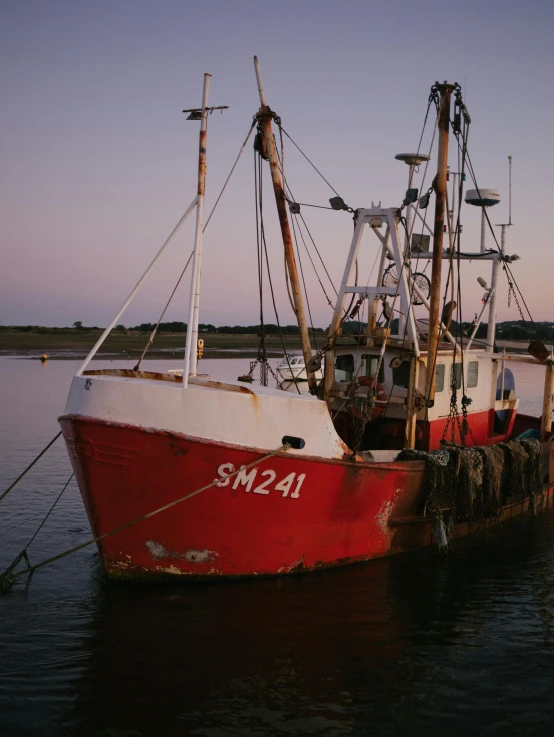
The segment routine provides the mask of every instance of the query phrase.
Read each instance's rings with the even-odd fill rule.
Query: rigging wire
[[[295,223],[293,218],[292,221],[293,230],[295,245],[299,263],[302,280],[310,321],[312,332],[312,337],[316,351],[318,347],[314,328],[309,298],[305,280],[301,256],[296,232],[296,228]]]
[[[542,335],[534,320],[516,279],[515,278],[508,262],[503,259],[502,263],[503,269],[507,277],[510,287],[510,280],[519,294],[527,312],[530,321],[538,337],[542,340]],[[493,237],[496,247],[497,253],[502,254],[501,248],[487,211],[485,207],[484,213],[489,229]],[[469,153],[467,153],[467,158],[468,170],[474,185],[478,193],[480,193],[476,177]],[[522,321],[525,325],[525,320],[522,315]]]
[[[194,253],[194,250],[190,255],[165,306],[158,320],[156,325],[151,334],[139,359],[133,370],[135,373],[139,371],[141,363],[155,338],[158,329],[173,298],[189,265]]]
[[[254,152],[255,182],[255,192],[257,207],[259,206],[259,230],[257,226],[257,238],[260,243],[260,252],[263,246],[263,254],[265,254],[266,268],[274,311],[282,347],[291,376],[294,378],[294,374],[292,370],[288,353],[285,346],[277,309],[271,274],[265,231],[263,216],[263,180],[262,157],[258,154],[256,162],[256,152]],[[298,382],[294,381],[298,394],[301,394]]]
[[[326,275],[336,295],[338,294],[330,275],[313,237],[304,218],[301,213],[299,213],[294,215],[300,218],[312,243],[322,265]],[[303,242],[315,272],[317,278],[324,294],[330,306],[334,309],[331,301],[328,296],[309,252],[303,236],[302,237]],[[279,163],[283,179],[285,192],[286,190],[290,196],[290,200],[286,200],[290,203],[292,201],[293,203],[301,205],[303,203],[296,203],[294,196],[287,180],[285,180],[283,167],[279,159]],[[299,232],[301,232],[300,225],[299,227]]]
[[[333,281],[328,271],[326,266],[313,237],[312,236],[307,224],[304,218],[300,212],[299,216],[303,223],[307,233],[321,262],[327,276],[335,294],[338,295],[338,293]]]
[[[256,124],[256,119],[254,119],[247,135],[238,154],[229,174],[211,211],[207,219],[202,232],[206,232],[205,231],[223,194],[232,175],[243,152],[249,139]]]
[[[0,501],[5,498],[8,494],[37,462],[47,451],[61,435],[62,433],[60,430],[49,443],[45,447],[35,458],[24,470],[10,485],[0,496]]]
[[[261,251],[261,245],[259,235],[259,222],[258,197],[259,187],[258,189],[256,162],[256,156],[254,153],[255,192],[255,219],[256,225],[257,247],[256,246],[257,256],[258,282],[260,309],[260,338],[262,339],[265,330],[263,312],[263,255]]]
[[[323,175],[319,170],[297,144],[283,127],[279,123],[279,127],[282,131],[289,139],[307,161],[323,180],[338,197],[341,197],[337,191]]]
[[[325,289],[313,260],[309,251],[300,226],[297,214],[291,219],[294,224],[295,219],[298,226],[298,231],[309,259],[311,263],[319,283],[329,306],[334,310],[334,306]],[[335,287],[331,281],[331,286]]]
[[[194,254],[194,249],[190,255],[183,269],[154,329],[151,334],[147,343],[137,363],[133,369],[134,373],[138,371],[141,363],[150,347],[153,342],[160,324],[172,300],[174,295],[178,288]],[[220,192],[201,232],[204,233],[218,205],[230,179],[251,135],[256,123],[255,118],[241,147],[229,174],[226,179]]]
[[[451,396],[449,415],[443,431],[442,441],[444,442],[450,425],[451,443],[455,443],[455,430],[458,429],[461,442],[465,447],[468,433],[475,446],[478,444],[469,425],[467,407],[471,400],[467,397],[466,392],[464,338],[463,330],[459,329],[458,333],[460,353],[460,388],[462,392],[462,419],[460,419],[457,400],[458,380],[456,369],[456,346],[453,347],[452,361],[450,382]],[[458,188],[458,209],[455,232],[456,243],[455,247],[457,263],[457,320],[459,328],[463,325],[462,318],[461,260],[461,211],[466,164],[469,157],[468,151],[469,121],[464,114],[463,131],[457,131],[452,123],[453,132],[458,144],[458,161],[461,153],[460,177]],[[457,93],[457,98],[461,103],[461,93]],[[463,142],[460,145],[460,134]],[[444,303],[447,298],[445,293]],[[452,253],[450,259],[452,265]]]
[[[25,545],[24,550],[27,551],[27,550],[35,539],[42,528],[46,522],[74,477],[74,473],[72,473],[60,492],[42,521],[37,529],[27,544]]]
[[[74,477],[74,473],[72,473],[60,492],[54,502],[36,530],[28,542],[12,562],[0,575],[0,592],[3,592],[3,585],[5,581],[10,579],[14,570],[20,561],[24,560],[31,576],[32,574],[32,567],[28,555],[28,549],[33,542],[51,514]]]

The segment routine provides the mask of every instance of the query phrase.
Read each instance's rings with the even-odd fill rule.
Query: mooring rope
[[[0,502],[10,492],[25,475],[47,451],[60,436],[61,434],[61,430],[47,445],[36,457],[31,463],[17,478],[0,496]]]
[[[39,526],[23,549],[8,567],[0,576],[0,594],[2,590],[2,583],[5,578],[8,579],[11,573],[22,559],[24,559],[28,569],[31,565],[28,555],[28,549],[46,522],[74,477],[74,473],[72,473],[54,502],[45,516]]]
[[[7,570],[0,575],[0,594],[8,593],[16,579],[25,574],[31,574],[36,570],[100,541],[114,534],[130,527],[146,519],[150,518],[191,498],[212,487],[217,486],[223,481],[234,477],[243,471],[248,470],[283,451],[287,451],[291,447],[288,443],[283,445],[248,465],[244,466],[220,479],[215,479],[210,483],[151,512],[145,514],[131,521],[82,543],[70,549],[31,566],[25,549],[23,550]],[[23,557],[27,564],[27,568],[12,573],[16,565]]]

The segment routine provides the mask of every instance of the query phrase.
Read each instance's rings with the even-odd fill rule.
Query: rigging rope
[[[533,318],[523,295],[519,287],[508,262],[502,257],[503,270],[506,274],[509,286],[511,286],[510,279],[519,294],[527,312],[530,321],[537,336],[542,340],[542,335]],[[497,252],[503,256],[502,251],[488,214],[486,208],[483,208],[486,221],[495,243]],[[473,183],[480,196],[480,190],[478,186],[476,177],[472,163],[468,152],[466,152],[468,168]],[[525,328],[525,319],[520,308],[520,313]],[[514,297],[517,293],[513,290]],[[458,146],[460,144],[458,139]]]
[[[451,442],[455,443],[455,429],[457,428],[462,445],[466,447],[467,435],[471,437],[473,444],[477,447],[477,442],[470,427],[468,417],[468,406],[472,400],[466,395],[465,372],[464,367],[465,359],[463,331],[458,329],[460,345],[460,387],[462,391],[461,405],[462,409],[462,420],[460,417],[457,398],[458,380],[456,369],[456,346],[453,347],[450,384],[451,396],[449,414],[443,432],[441,443],[446,442],[446,436],[450,426]],[[468,145],[469,128],[470,122],[469,115],[463,114],[463,129],[460,120],[457,125],[451,121],[451,126],[458,145],[458,161],[461,153],[460,177],[458,188],[458,211],[456,223],[455,236],[456,241],[455,248],[457,263],[457,321],[459,326],[463,325],[462,304],[461,271],[461,211],[466,164],[469,162]],[[467,111],[461,97],[461,89],[456,89],[456,105],[462,111]],[[450,257],[451,271],[452,269],[452,252]],[[444,310],[446,298],[446,291],[443,305]],[[450,227],[450,218],[448,220]]]
[[[304,291],[312,332],[312,338],[317,351],[317,342],[313,322],[310,303],[304,275],[302,262],[296,233],[296,229],[295,222],[293,217],[292,222],[295,245],[298,258]]]
[[[278,378],[273,370],[269,365],[267,358],[267,353],[265,345],[265,328],[263,310],[263,255],[260,236],[260,221],[259,206],[261,208],[261,185],[259,184],[258,175],[261,182],[262,173],[261,162],[261,155],[259,158],[259,174],[257,170],[256,152],[254,152],[255,198],[255,205],[257,252],[258,284],[259,292],[260,326],[258,352],[256,361],[251,362],[249,372],[247,376],[252,380],[254,370],[257,364],[260,363],[260,383],[263,387],[268,385],[268,378],[269,370],[275,379],[279,388],[282,388]],[[260,203],[257,201],[260,197]]]
[[[256,120],[255,117],[239,152],[228,176],[212,209],[207,219],[202,232],[206,232],[205,231],[220,200],[231,177],[244,150],[249,139],[256,124]]]
[[[299,216],[302,221],[310,239],[319,258],[335,294],[338,295],[338,292],[329,273],[317,246],[306,223],[304,218],[300,212]]]
[[[60,430],[56,435],[36,457],[14,481],[0,496],[0,501],[5,498],[8,494],[18,483],[55,442],[62,434]]]
[[[30,540],[3,573],[0,574],[0,593],[2,593],[3,585],[4,580],[10,579],[10,575],[17,565],[23,558],[29,570],[32,567],[28,555],[28,549],[37,536],[61,498],[74,476],[73,472],[59,494]]]
[[[99,542],[142,521],[153,517],[213,487],[218,487],[223,479],[214,479],[212,482],[171,502],[100,535],[94,537],[65,551],[40,562],[34,565],[30,565],[25,569],[13,573],[13,566],[0,575],[0,594],[8,592],[16,579],[26,574],[31,574],[36,570],[63,558],[86,547]],[[283,451],[287,451],[291,445],[284,444],[255,461],[225,476],[226,479],[231,479],[243,471],[248,470]]]
[[[285,345],[278,314],[272,280],[268,254],[263,216],[263,172],[262,165],[263,157],[255,149],[254,154],[255,190],[256,213],[257,247],[262,256],[262,264],[263,262],[263,255],[265,255],[267,273],[275,316],[282,347],[291,376],[294,378],[294,374],[292,370],[289,356]],[[298,394],[301,394],[300,389],[296,381],[294,383]]]
[[[147,343],[136,365],[133,369],[134,373],[138,371],[141,363],[150,347],[155,337],[160,324],[187,269],[194,254],[194,249],[190,255],[185,265],[154,329],[151,334]],[[237,156],[229,174],[226,179],[213,207],[202,229],[202,233],[204,233],[218,205],[230,179],[244,150],[257,121],[254,119],[247,135]]]
[[[317,168],[313,163],[297,144],[287,132],[280,124],[280,121],[278,124],[280,129],[289,139],[307,161],[323,180],[338,197],[340,197],[339,193],[336,190]]]
[[[160,324],[172,300],[174,295],[177,290],[186,271],[193,256],[194,250],[190,255],[166,304],[162,312],[154,329],[151,334],[147,343],[137,363],[133,369],[134,372],[138,372],[142,361],[144,358],[154,339]]]
[[[300,218],[312,243],[322,265],[328,279],[336,295],[338,294],[336,289],[313,237],[302,214],[299,212],[297,213],[290,213],[295,216],[291,220]],[[332,303],[327,294],[309,251],[300,227],[298,224],[299,231],[305,248],[319,283],[326,298],[329,305],[334,309]],[[287,190],[291,199],[287,198],[287,202],[299,205],[303,203],[296,203],[291,188],[284,178],[284,171],[281,161],[279,160],[280,167],[283,178],[285,193]],[[289,292],[289,299],[292,300]]]
[[[296,219],[298,227],[298,231],[309,259],[312,265],[314,272],[329,306],[334,310],[334,306],[325,289],[310,253],[308,248],[298,220],[298,215],[295,215],[292,219],[293,224]],[[331,281],[331,286],[335,287]]]

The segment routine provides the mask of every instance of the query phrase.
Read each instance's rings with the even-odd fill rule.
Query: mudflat
[[[43,352],[51,359],[74,358],[85,354],[95,345],[103,330],[52,329],[39,328],[34,331],[0,330],[0,355],[8,356],[39,357]],[[257,352],[260,337],[254,334],[234,334],[200,333],[204,343],[205,355],[211,357],[250,356]],[[120,331],[114,330],[107,338],[100,349],[99,356],[108,354],[119,357],[140,356],[149,339],[149,334],[141,331]],[[157,334],[147,353],[149,358],[171,357],[184,353],[186,333],[164,333]],[[282,342],[278,335],[266,336],[265,342],[269,357],[277,357],[283,354]],[[301,350],[299,337],[294,335],[283,335],[283,341],[287,351]]]

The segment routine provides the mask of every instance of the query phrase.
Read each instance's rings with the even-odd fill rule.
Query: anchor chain
[[[468,419],[468,406],[472,400],[464,394],[461,399],[462,413],[461,418],[458,407],[457,390],[454,384],[451,394],[449,414],[444,428],[441,440],[441,444],[447,443],[446,438],[450,428],[450,442],[455,446],[455,432],[457,427],[462,446],[467,446],[466,441],[468,434],[476,447],[477,443],[470,426]]]

